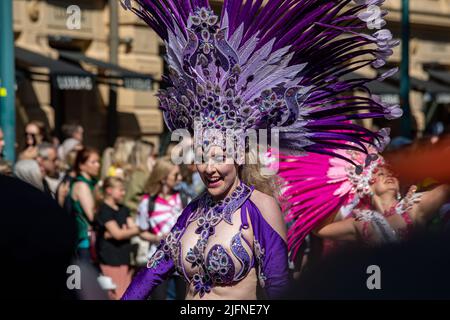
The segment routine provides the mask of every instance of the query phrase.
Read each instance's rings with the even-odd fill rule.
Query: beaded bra
[[[410,211],[414,205],[420,202],[421,198],[421,194],[416,192],[416,187],[412,186],[404,198],[403,198],[382,214],[374,210],[355,210],[354,213],[356,218],[363,222],[363,237],[366,241],[369,237],[368,232],[368,226],[371,224],[375,233],[377,234],[382,243],[391,243],[406,239],[412,235],[414,223],[410,216]],[[394,215],[399,215],[405,220],[405,228],[395,230],[389,223],[389,222],[385,219]]]
[[[240,268],[236,267],[227,251],[223,246],[215,243],[206,254],[205,251],[209,238],[216,233],[215,227],[222,221],[232,225],[232,216],[249,198],[254,188],[241,183],[231,194],[222,200],[215,202],[207,192],[203,193],[197,200],[198,206],[188,219],[185,228],[173,230],[162,242],[161,249],[156,252],[148,262],[148,268],[156,267],[161,259],[172,257],[179,272],[184,275],[188,282],[192,281],[194,288],[194,294],[199,293],[201,297],[210,292],[213,284],[226,285],[242,280],[246,276],[253,266],[255,261],[244,247],[244,243],[251,249],[251,245],[242,237],[242,229],[246,229],[246,223],[242,224],[238,232],[232,237],[230,245],[231,251],[239,262]],[[193,247],[189,249],[183,260],[196,270],[191,278],[187,275],[181,254],[181,239],[190,223],[196,223],[195,234],[199,234],[199,238]]]

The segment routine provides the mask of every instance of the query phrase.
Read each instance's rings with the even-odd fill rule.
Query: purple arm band
[[[165,240],[162,240],[157,250],[150,259],[147,268],[143,268],[133,279],[131,283],[122,297],[121,300],[144,300],[148,298],[154,289],[172,274],[175,270],[174,262],[170,253],[171,243],[165,241],[172,237],[174,232],[178,230],[182,230],[185,226],[187,219],[191,214],[196,205],[196,201],[192,201],[183,211],[171,231],[172,236],[167,236]]]
[[[121,300],[146,300],[150,295],[155,288],[165,280],[168,276],[174,272],[174,264],[171,258],[166,260],[163,258],[156,267],[150,268],[146,267],[139,271],[131,283],[122,297]],[[157,251],[155,254],[159,253]]]
[[[251,201],[247,201],[244,205],[251,218],[255,241],[255,245],[254,250],[258,265],[258,276],[260,284],[264,289],[269,299],[277,299],[282,297],[288,284],[288,255],[287,244],[280,236],[267,222],[263,217],[256,206]]]

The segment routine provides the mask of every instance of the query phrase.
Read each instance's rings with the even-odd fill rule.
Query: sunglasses
[[[35,137],[38,135],[34,133],[30,133],[26,132],[24,134],[26,137],[31,136],[31,137]]]

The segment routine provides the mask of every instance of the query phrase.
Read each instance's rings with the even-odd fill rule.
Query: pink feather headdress
[[[340,212],[346,217],[360,201],[370,193],[370,186],[373,175],[378,169],[385,164],[384,159],[372,145],[367,145],[368,154],[355,150],[337,150],[335,155],[316,154],[310,153],[304,156],[278,155],[280,162],[278,163],[279,169],[278,175],[283,179],[282,206],[283,211],[287,213],[285,217],[287,223],[291,223],[288,233],[288,245],[291,257],[293,261],[306,235],[330,217]]]

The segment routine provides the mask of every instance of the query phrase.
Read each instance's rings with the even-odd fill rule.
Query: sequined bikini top
[[[177,270],[185,277],[188,282],[193,283],[194,294],[199,293],[201,298],[205,293],[210,292],[213,285],[228,285],[242,280],[255,265],[255,261],[251,245],[242,235],[242,230],[249,227],[246,210],[241,209],[241,224],[234,234],[216,235],[216,228],[222,221],[233,227],[233,215],[249,198],[254,188],[241,183],[230,195],[221,201],[215,202],[208,193],[202,194],[198,200],[197,208],[192,213],[183,229],[175,232],[165,240],[172,243],[172,254]],[[214,243],[213,235],[225,237],[230,246]],[[199,237],[192,247],[193,237]],[[186,252],[182,249],[187,246],[191,246]],[[239,263],[233,262],[233,258]],[[185,243],[191,241],[190,245]]]
[[[410,188],[410,189],[406,196],[396,203],[390,209],[385,211],[383,214],[374,210],[354,210],[355,217],[363,221],[363,238],[368,240],[368,223],[372,224],[374,231],[378,236],[382,243],[390,243],[408,239],[412,234],[414,227],[414,223],[410,215],[410,211],[414,205],[421,201],[421,194],[415,192],[415,188]],[[399,215],[404,219],[405,225],[405,228],[396,230],[388,223],[387,218],[394,215]]]

